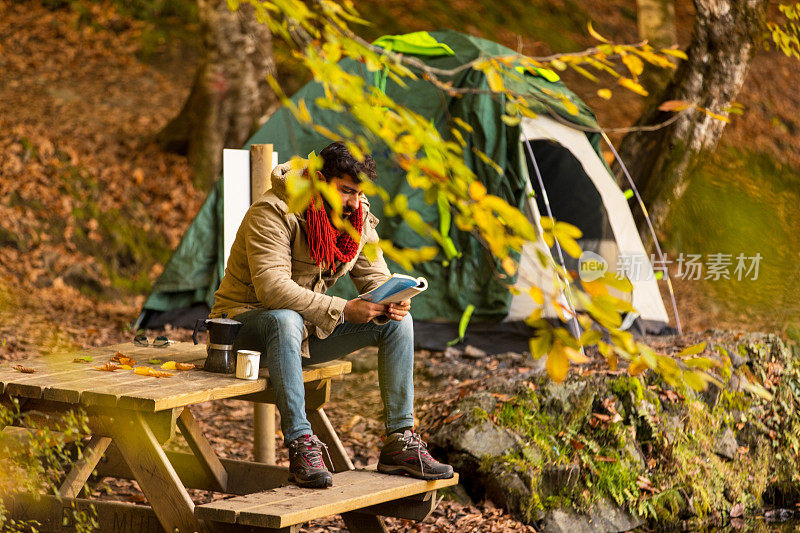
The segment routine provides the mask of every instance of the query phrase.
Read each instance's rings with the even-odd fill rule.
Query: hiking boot
[[[324,448],[327,454],[327,446],[314,435],[304,435],[290,442],[288,446],[290,463],[289,470],[289,480],[302,487],[313,488],[324,488],[332,486],[332,478],[323,461],[322,452]]]
[[[385,438],[377,468],[379,472],[390,474],[405,474],[427,480],[452,478],[454,474],[452,466],[436,461],[427,450],[425,442],[421,440],[420,435],[410,430],[406,430],[402,433],[392,433]]]

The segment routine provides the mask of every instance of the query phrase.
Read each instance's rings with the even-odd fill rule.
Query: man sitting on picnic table
[[[342,143],[333,143],[320,152],[324,164],[316,176],[334,187],[342,197],[342,215],[361,236],[358,242],[331,224],[329,204],[317,196],[301,214],[288,211],[287,179],[294,171],[289,163],[274,168],[270,190],[249,208],[235,238],[222,282],[216,293],[211,317],[219,317],[224,313],[243,323],[233,350],[250,349],[262,352],[261,366],[268,366],[290,459],[290,479],[304,487],[331,487],[332,479],[322,460],[323,443],[314,435],[306,416],[302,369],[304,365],[331,361],[368,345],[377,345],[379,385],[384,409],[386,435],[377,468],[380,472],[406,474],[425,479],[440,479],[453,477],[453,467],[433,460],[420,436],[413,431],[413,328],[409,301],[384,306],[357,298],[350,300],[324,294],[341,277],[348,273],[361,295],[392,277],[380,250],[371,262],[362,251],[365,243],[378,243],[377,218],[369,212],[369,202],[360,189],[361,179],[376,180],[375,162],[370,156],[359,162]]]

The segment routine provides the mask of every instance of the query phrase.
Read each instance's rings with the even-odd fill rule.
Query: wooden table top
[[[212,373],[201,370],[206,354],[206,344],[195,345],[187,342],[179,342],[163,348],[138,346],[128,343],[89,349],[61,355],[42,356],[22,361],[0,363],[0,392],[13,396],[91,406],[114,407],[152,412],[185,406],[210,400],[228,398],[263,391],[269,387],[268,372],[262,368],[259,380],[240,380],[231,375]],[[160,378],[136,374],[131,370],[101,371],[94,368],[110,360],[118,351],[134,359],[137,365],[160,370],[160,364],[148,364],[149,359],[193,363],[199,368],[187,371],[167,370],[173,376]],[[351,365],[349,361],[335,361],[319,365],[304,367],[304,381],[308,382],[350,373]],[[22,373],[12,367],[18,364],[33,369],[35,373]],[[91,356],[94,360],[88,363],[74,362],[75,357]]]

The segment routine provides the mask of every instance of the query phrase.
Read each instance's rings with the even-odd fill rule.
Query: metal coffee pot
[[[208,332],[207,355],[203,369],[211,372],[231,374],[235,372],[236,360],[236,355],[233,351],[233,344],[236,336],[242,326],[242,322],[222,317],[224,318],[201,319],[197,320],[194,328],[193,337],[194,344],[198,344],[197,335],[201,325],[205,326]]]

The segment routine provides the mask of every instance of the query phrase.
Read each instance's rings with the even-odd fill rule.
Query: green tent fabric
[[[465,160],[490,192],[518,207],[522,207],[528,175],[520,141],[520,127],[506,125],[500,118],[504,112],[505,101],[490,94],[470,93],[454,98],[423,81],[410,81],[405,89],[389,79],[384,91],[396,101],[427,118],[448,138],[453,119],[460,118],[473,127],[474,132],[466,138]],[[507,313],[511,296],[497,275],[497,266],[484,248],[472,235],[459,231],[453,225],[449,235],[461,256],[448,258],[443,251],[432,261],[419,265],[412,274],[425,276],[429,281],[429,289],[414,300],[414,319],[458,321],[468,305],[475,305],[474,321],[501,320]],[[163,311],[203,301],[210,306],[222,272],[221,186],[217,184],[184,237],[144,306],[144,310]],[[534,111],[541,114],[556,115],[569,122],[591,128],[598,128],[592,111],[560,82],[533,75],[521,76],[515,72],[503,80],[507,87],[528,97]],[[280,108],[246,144],[272,143],[281,162],[323,148],[329,141],[310,128],[300,125],[286,108]],[[431,38],[449,48],[454,53],[420,57],[429,65],[438,69],[449,70],[480,57],[516,54],[512,50],[490,41],[448,30],[430,32]],[[440,220],[439,205],[424,201],[424,192],[410,187],[402,170],[392,162],[386,146],[371,146],[378,172],[378,182],[390,195],[405,194],[409,200],[409,206],[419,212],[423,219],[436,226]],[[317,106],[314,101],[324,93],[321,85],[312,81],[291,97],[294,102],[304,100],[315,122],[334,131],[343,126],[358,134],[362,128],[348,116]],[[400,247],[416,247],[433,244],[396,218],[383,217],[383,204],[379,198],[370,198],[373,212],[380,218],[379,233]],[[468,68],[446,80],[458,88],[489,89],[485,74]],[[374,74],[359,63],[346,59],[340,63],[347,71],[362,76],[367,84],[374,84]],[[346,297],[355,296],[353,285],[347,280],[332,288],[331,293]],[[484,152],[504,170],[501,176],[472,152],[473,147]],[[589,140],[599,154],[600,134],[588,133]],[[578,115],[569,114],[561,98],[569,100],[579,111]],[[398,265],[389,264],[393,271],[404,272]]]

